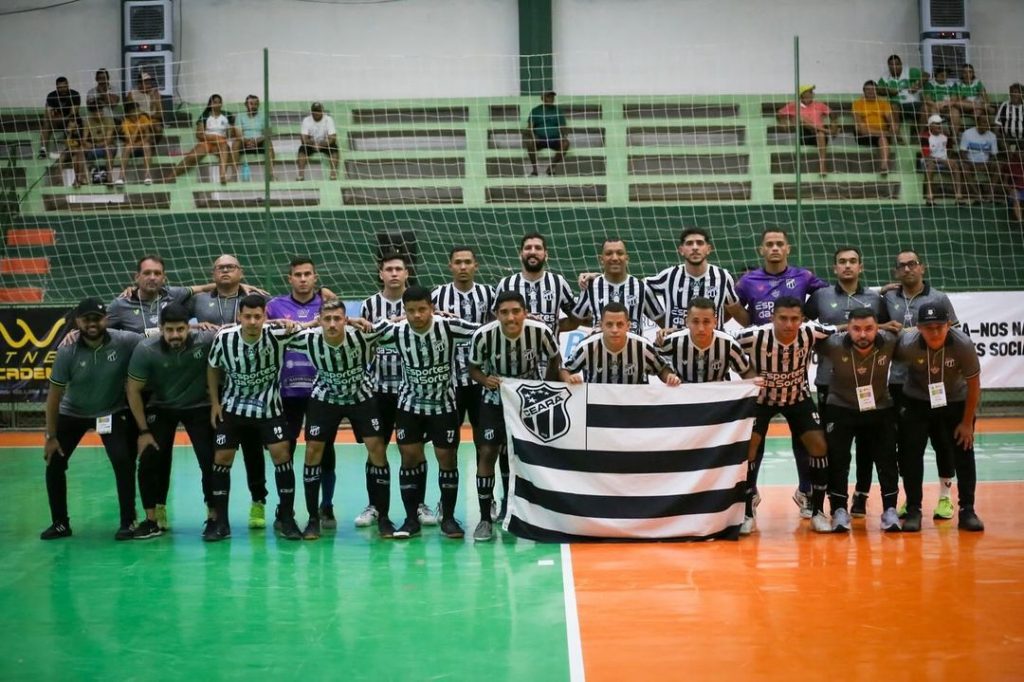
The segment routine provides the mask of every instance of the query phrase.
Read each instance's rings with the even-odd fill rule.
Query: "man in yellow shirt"
[[[855,132],[858,143],[862,146],[876,147],[880,150],[881,174],[884,178],[889,170],[890,144],[889,135],[896,137],[898,133],[898,126],[891,106],[888,101],[878,98],[876,83],[870,79],[863,84],[863,97],[856,100],[852,107],[855,123]]]

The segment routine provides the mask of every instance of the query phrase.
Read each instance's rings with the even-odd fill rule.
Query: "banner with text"
[[[56,354],[56,348],[66,323],[67,308],[0,308],[0,351],[4,360],[0,380],[0,402],[45,402],[51,370]]]

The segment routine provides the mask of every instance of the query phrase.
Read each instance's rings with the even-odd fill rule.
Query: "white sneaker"
[[[375,524],[379,516],[377,509],[372,505],[367,505],[364,509],[354,520],[354,526],[360,528],[369,527]]]
[[[889,507],[881,516],[881,530],[885,532],[900,532],[901,528],[899,524],[899,515],[895,507]]]
[[[417,518],[421,525],[426,526],[433,526],[437,525],[439,521],[440,513],[437,513],[425,504],[421,503],[417,509]]]
[[[144,184],[148,186],[152,185],[153,183],[152,179],[148,176],[144,178]]]
[[[500,512],[500,508],[497,499],[492,499],[490,510],[490,516],[492,521],[496,522],[499,516]]]
[[[836,533],[843,532],[850,532],[851,522],[850,516],[847,510],[841,508],[834,511],[832,515],[831,526],[831,530]]]
[[[799,508],[799,514],[801,518],[810,519],[812,516],[812,512],[808,495],[802,492],[798,488],[794,493],[792,497],[793,501]]]
[[[757,530],[756,518],[752,516],[745,516],[744,520],[741,525],[739,531],[739,535],[749,535]]]
[[[119,178],[114,181],[114,185],[118,186],[122,186],[126,183],[125,182],[123,178]]]
[[[833,533],[832,525],[824,513],[819,512],[811,517],[811,526],[814,531],[818,533]]]

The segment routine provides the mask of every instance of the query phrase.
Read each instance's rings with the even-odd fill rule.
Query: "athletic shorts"
[[[482,389],[482,385],[475,382],[468,386],[460,386],[456,387],[456,403],[460,424],[464,422],[467,414],[471,425],[476,426],[479,420],[479,411],[481,403]]]
[[[753,431],[763,437],[766,435],[771,419],[777,414],[781,414],[786,420],[793,435],[798,436],[810,431],[822,430],[819,415],[811,398],[807,397],[794,404],[786,406],[757,405],[755,409],[755,420]]]
[[[327,154],[335,154],[339,151],[336,143],[328,143],[321,145],[309,145],[301,144],[297,154],[309,156],[320,153]]]
[[[399,409],[396,418],[396,425],[397,441],[399,445],[409,445],[431,441],[436,448],[455,449],[460,443],[460,425],[458,421],[458,414],[454,411],[437,415],[420,415]]]
[[[857,142],[860,146],[875,147],[880,146],[880,134],[859,135],[859,133],[856,137]]]
[[[217,450],[236,449],[245,434],[250,433],[258,434],[261,443],[266,446],[288,441],[288,424],[283,415],[270,418],[262,418],[244,417],[224,412],[224,419],[217,427],[215,438],[215,446]]]
[[[342,419],[347,417],[360,443],[366,438],[381,438],[381,421],[376,412],[374,399],[370,398],[359,403],[346,405],[338,405],[313,399],[309,401],[305,417],[305,441],[334,442]]]
[[[817,132],[814,128],[803,126],[801,128],[801,140],[803,145],[816,147],[818,141]],[[826,141],[827,143],[827,136]]]
[[[398,398],[397,394],[385,393],[376,393],[373,398],[375,405],[376,415],[379,421],[378,435],[383,438],[386,442],[390,442],[395,427],[396,417],[398,409]],[[362,442],[358,433],[356,434],[357,442]]]
[[[477,446],[485,445],[498,447],[506,442],[507,436],[503,414],[503,406],[481,403],[478,423],[474,428],[474,441]]]
[[[550,138],[536,137],[535,142],[536,150],[550,149],[557,152],[562,150],[562,141],[560,137]]]

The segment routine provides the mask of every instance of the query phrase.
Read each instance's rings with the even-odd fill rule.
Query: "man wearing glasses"
[[[894,277],[900,286],[886,292],[883,299],[890,320],[901,322],[904,329],[917,327],[919,310],[927,307],[947,310],[951,327],[959,327],[959,322],[953,307],[946,294],[932,287],[924,278],[926,267],[918,253],[910,248],[897,253],[894,267]],[[955,473],[955,464],[949,456],[937,455],[936,461],[940,483],[939,500],[932,517],[939,519],[952,519],[954,512],[950,494]],[[889,381],[889,391],[898,413],[902,405],[903,387],[907,377],[907,367],[905,363],[894,360],[891,366]]]

